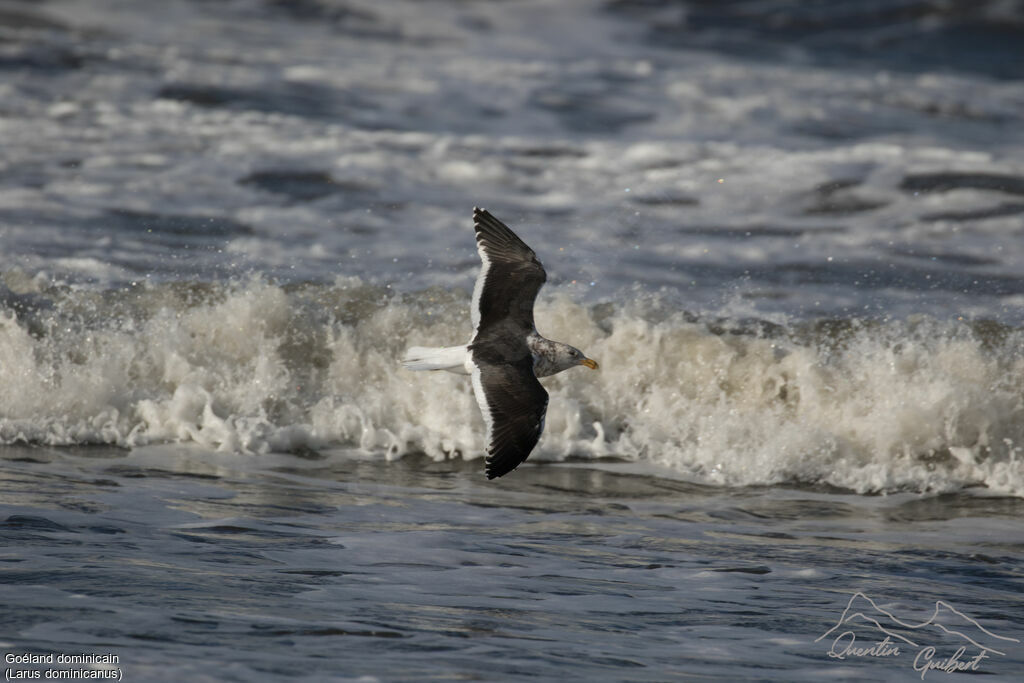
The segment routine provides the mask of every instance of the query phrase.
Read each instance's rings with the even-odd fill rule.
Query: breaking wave
[[[600,372],[573,370],[544,381],[551,395],[545,435],[530,461],[614,458],[666,466],[698,481],[729,486],[805,483],[869,492],[954,490],[973,485],[1024,497],[1024,332],[994,323],[921,319],[883,322],[848,320],[768,322],[702,319],[673,308],[655,294],[641,294],[585,306],[555,291],[538,305],[538,326],[545,335],[573,343],[601,362]],[[58,285],[10,271],[0,281],[0,443],[141,445],[165,442],[193,442],[209,449],[254,452],[346,448],[390,458],[422,452],[436,459],[481,457],[482,421],[465,376],[404,371],[399,361],[407,344],[446,345],[469,339],[466,293],[435,289],[404,295],[351,278],[328,284],[280,285],[257,279],[227,283],[173,283],[104,291]]]

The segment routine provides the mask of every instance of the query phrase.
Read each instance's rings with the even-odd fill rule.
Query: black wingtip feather
[[[491,260],[509,263],[528,263],[543,268],[532,249],[504,223],[486,210],[474,206],[474,227],[478,246],[486,251],[487,255]]]
[[[526,460],[526,456],[516,457],[511,459],[505,458],[498,462],[488,458],[485,467],[485,473],[488,480],[499,478],[515,470]]]

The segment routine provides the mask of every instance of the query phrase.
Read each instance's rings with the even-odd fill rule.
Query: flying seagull
[[[474,331],[469,345],[439,348],[411,347],[402,362],[409,370],[442,370],[471,375],[473,389],[487,428],[487,452],[485,472],[488,479],[500,477],[515,469],[526,459],[539,440],[544,427],[548,395],[537,378],[549,376],[578,365],[597,370],[598,364],[573,346],[544,338],[536,331],[533,314],[534,301],[546,278],[546,272],[533,251],[503,223],[486,210],[474,207],[473,215],[477,246],[483,266],[475,283],[471,306],[471,320]]]

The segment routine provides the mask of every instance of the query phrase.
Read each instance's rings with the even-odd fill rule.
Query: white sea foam
[[[841,321],[774,326],[697,322],[652,297],[583,306],[557,291],[538,306],[538,327],[545,335],[573,343],[601,362],[600,372],[576,370],[545,380],[551,396],[546,432],[531,461],[614,457],[668,467],[696,480],[730,486],[795,482],[823,483],[859,491],[946,490],[975,485],[1024,496],[1024,363],[1020,351],[1023,334],[1011,328],[920,320],[888,324]],[[7,308],[0,318],[0,441],[54,444],[109,443],[129,447],[160,442],[192,442],[215,450],[253,452],[341,446],[388,458],[421,451],[434,458],[479,458],[482,453],[482,420],[467,379],[447,373],[412,373],[399,363],[407,344],[445,345],[468,336],[467,297],[436,290],[401,297],[347,278],[332,285],[285,288],[259,280],[212,286],[141,286],[118,292],[25,290],[21,312]]]

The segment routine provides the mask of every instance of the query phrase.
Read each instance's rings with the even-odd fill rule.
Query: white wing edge
[[[482,262],[482,267],[475,282],[473,292],[471,304],[471,318],[472,332],[471,341],[475,337],[480,321],[480,303],[485,282],[489,272],[490,265],[490,261],[484,249],[483,249],[477,241],[477,250]]]
[[[471,373],[473,390],[484,420],[486,429],[486,442],[485,451],[489,452],[493,436],[493,416],[482,387],[481,372],[478,366],[471,359],[468,364],[473,368]]]

